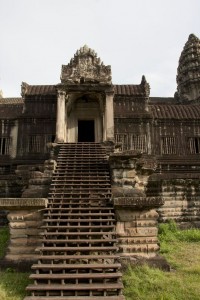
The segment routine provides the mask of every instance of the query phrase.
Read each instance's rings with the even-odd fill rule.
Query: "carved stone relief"
[[[61,73],[61,82],[64,83],[74,84],[79,83],[96,83],[111,84],[111,66],[105,66],[97,56],[97,54],[92,49],[85,45],[85,46],[80,48],[76,53],[68,65],[63,65]]]

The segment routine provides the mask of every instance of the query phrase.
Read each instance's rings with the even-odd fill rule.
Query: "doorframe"
[[[84,118],[78,118],[77,121],[77,143],[79,139],[79,121],[84,121],[82,122],[86,121],[84,122],[89,121],[93,121],[93,126],[94,134],[94,138],[93,142],[97,141],[96,140],[96,132],[95,123],[96,123],[94,118],[86,118],[88,119]]]

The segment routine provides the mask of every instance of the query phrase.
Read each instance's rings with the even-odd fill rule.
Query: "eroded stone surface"
[[[43,223],[43,212],[48,203],[48,199],[44,198],[6,198],[0,198],[0,208],[8,210],[7,218],[9,223],[10,241],[6,252],[5,259],[8,260],[19,261],[26,260],[35,260],[35,250],[38,245],[40,245],[40,239],[41,227]]]
[[[146,197],[146,188],[150,174],[155,170],[157,164],[154,157],[135,153],[136,152],[127,151],[129,152],[111,154],[110,158],[110,162],[113,186],[112,187],[112,192],[117,222],[116,230],[118,236],[120,256],[125,257],[131,257],[135,256],[154,257],[159,249],[157,235],[158,232],[157,227],[158,214],[155,209],[156,208],[164,204],[162,197],[158,196],[150,197]]]

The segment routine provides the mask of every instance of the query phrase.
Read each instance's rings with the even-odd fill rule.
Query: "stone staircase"
[[[120,300],[125,299],[122,293],[122,288],[119,258],[116,253],[117,251],[115,231],[115,220],[113,208],[111,202],[111,189],[108,163],[106,159],[106,153],[104,148],[100,144],[94,143],[76,143],[72,144],[62,144],[58,157],[56,170],[53,178],[49,200],[49,204],[44,215],[43,238],[42,246],[36,250],[40,252],[38,263],[31,267],[35,272],[30,277],[35,281],[26,288],[32,295],[25,297],[25,300]]]

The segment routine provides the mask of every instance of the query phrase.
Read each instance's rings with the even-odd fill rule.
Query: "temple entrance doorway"
[[[95,142],[95,124],[94,120],[78,120],[78,142]]]

